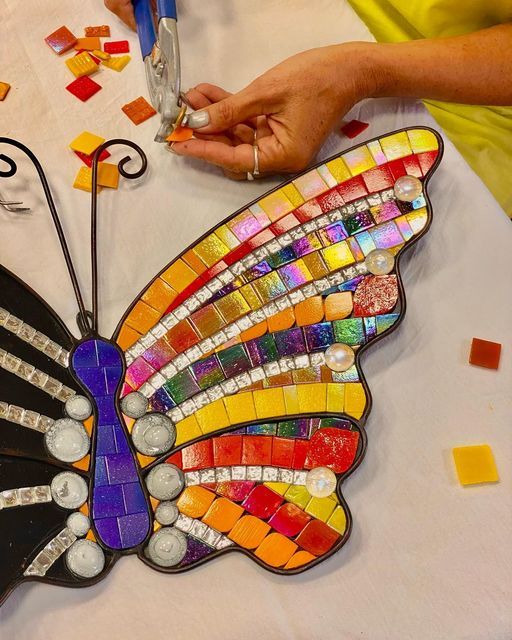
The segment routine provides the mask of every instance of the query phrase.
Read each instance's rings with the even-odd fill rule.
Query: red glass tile
[[[336,473],[342,473],[348,469],[352,464],[356,456],[359,439],[359,433],[356,431],[351,431],[333,428],[320,428],[311,437],[308,451],[304,465],[304,469],[311,469],[317,467],[327,467],[331,469]]]
[[[45,42],[59,55],[67,51],[73,47],[77,41],[77,39],[71,32],[71,31],[64,26],[63,26],[45,38]]]
[[[100,65],[102,61],[91,53],[89,50],[82,49],[78,49],[75,55],[75,57],[80,54],[86,51],[87,53],[94,62],[98,65]]]
[[[294,212],[298,220],[302,223],[306,222],[321,215],[323,212],[316,200],[313,200],[306,202],[295,210]]]
[[[316,201],[320,208],[322,212],[329,212],[341,206],[345,203],[343,198],[337,188],[334,188],[316,197]]]
[[[245,499],[242,504],[245,509],[253,515],[262,519],[266,519],[273,515],[284,500],[283,497],[273,491],[264,485],[257,485],[249,494]]]
[[[274,515],[268,521],[271,526],[276,530],[286,536],[291,537],[295,536],[303,530],[306,525],[312,518],[293,503],[286,503],[281,505]]]
[[[438,155],[438,151],[428,151],[430,152],[425,152],[417,154],[417,158],[422,171],[425,176],[429,170],[435,162]]]
[[[319,520],[311,520],[295,540],[302,548],[317,556],[323,555],[332,548],[339,538],[339,534],[333,529],[323,522]]]
[[[78,151],[73,152],[89,167],[91,168],[94,154],[95,153],[88,155]],[[99,161],[103,161],[107,159],[111,155],[107,150],[103,150],[99,157]]]
[[[129,53],[130,49],[128,40],[123,40],[121,41],[117,41],[105,42],[103,46],[104,52],[112,54]]]
[[[182,452],[178,451],[165,460],[167,461],[165,462],[172,464],[181,469],[183,468],[182,457]]]
[[[182,467],[184,471],[189,471],[213,467],[213,449],[211,440],[202,440],[181,450],[182,458]]]
[[[368,170],[363,173],[362,176],[368,190],[371,193],[390,188],[394,186],[394,179],[387,165],[381,165]]]
[[[216,490],[217,494],[225,497],[235,502],[239,502],[243,501],[254,487],[255,483],[251,481],[232,481],[226,482],[219,483]]]
[[[338,185],[337,189],[343,198],[347,203],[363,197],[369,194],[368,193],[365,184],[361,176],[359,175],[348,180]]]
[[[181,321],[167,332],[166,336],[166,340],[177,353],[181,353],[198,342],[199,342],[199,337],[194,330],[191,324],[188,320]]]
[[[469,359],[469,363],[474,365],[491,369],[498,369],[499,365],[502,345],[501,344],[477,338],[472,338],[471,349]]]
[[[272,437],[265,435],[247,435],[242,437],[243,438],[242,451],[242,465],[271,465],[272,445]]]
[[[303,469],[305,461],[309,447],[309,440],[297,439],[295,443],[294,454],[292,462],[292,469]]]
[[[65,88],[83,102],[87,101],[90,98],[99,91],[100,91],[102,87],[88,76],[83,76],[76,79],[68,85]]]
[[[246,242],[247,247],[251,250],[258,248],[262,245],[269,241],[274,239],[275,235],[268,227],[252,238],[248,239]]]
[[[421,178],[423,175],[418,159],[415,155],[410,155],[401,159],[408,175],[412,175],[416,177]]]
[[[224,257],[224,261],[229,265],[231,265],[245,257],[250,251],[250,247],[245,242],[236,248],[226,256]]]
[[[289,438],[274,437],[272,447],[272,465],[278,467],[292,468],[295,444],[295,439]]]
[[[346,136],[351,139],[356,137],[369,127],[369,123],[368,123],[355,119],[348,122],[341,127],[341,132]]]
[[[279,220],[273,223],[269,228],[269,229],[275,236],[283,234],[292,228],[296,227],[299,223],[297,219],[292,212],[288,214]]]
[[[396,181],[400,177],[407,173],[401,159],[397,159],[387,163],[387,166],[393,178],[393,181]]]
[[[227,436],[218,437],[213,439],[213,453],[215,466],[225,466],[240,465],[242,457],[242,435],[225,435]]]

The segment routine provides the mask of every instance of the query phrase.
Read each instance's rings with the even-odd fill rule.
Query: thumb
[[[257,100],[253,92],[245,89],[238,93],[221,100],[203,109],[190,114],[188,118],[187,125],[191,128],[200,130],[201,133],[214,133],[224,131],[253,117],[263,114],[260,100]]]

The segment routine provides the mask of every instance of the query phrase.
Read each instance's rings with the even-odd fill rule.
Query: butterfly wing
[[[165,413],[174,421],[177,435],[174,450],[159,458],[138,455],[149,482],[164,461],[181,487],[175,503],[152,501],[157,512],[154,539],[140,556],[157,569],[179,572],[231,548],[243,551],[264,566],[283,573],[302,571],[338,549],[349,536],[351,517],[341,493],[341,482],[361,460],[365,446],[364,424],[370,408],[369,393],[358,362],[363,349],[399,323],[405,306],[398,268],[400,256],[429,226],[431,214],[424,187],[440,159],[442,142],[433,130],[416,128],[396,132],[348,150],[274,190],[221,223],[165,268],[137,299],[117,329],[115,339],[126,353],[127,365],[123,396],[137,390],[148,399],[150,411]],[[403,175],[419,178],[421,192],[413,202],[396,199],[394,185]]]
[[[45,445],[45,434],[57,420],[63,417],[64,402],[73,395],[83,393],[68,370],[68,355],[73,345],[73,338],[52,310],[37,295],[5,268],[0,266],[0,532],[0,602],[15,585],[24,580],[35,579],[73,586],[91,583],[89,579],[79,579],[70,572],[65,561],[66,550],[77,540],[66,524],[69,514],[79,509],[64,509],[56,503],[50,487],[57,474],[71,471],[88,482],[88,457],[75,465],[59,462],[50,455]],[[113,561],[113,555],[106,552],[105,571]],[[83,506],[80,511],[86,515],[87,509]]]

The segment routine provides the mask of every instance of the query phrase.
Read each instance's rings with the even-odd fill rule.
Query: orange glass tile
[[[98,162],[98,168],[97,181],[98,185],[109,188],[116,189],[118,188],[119,178],[120,174],[119,173],[118,165],[116,164],[104,162]]]
[[[286,415],[286,410],[282,388],[271,388],[253,392],[253,396],[257,415],[258,418],[266,418]]]
[[[267,321],[263,321],[244,331],[240,334],[240,338],[242,342],[244,342],[260,337],[266,333],[268,329]]]
[[[262,210],[267,214],[271,221],[274,221],[279,219],[294,209],[294,205],[281,190],[278,190],[261,199],[258,203]]]
[[[145,334],[159,321],[161,314],[143,301],[139,300],[132,309],[125,321],[126,324],[140,333]]]
[[[321,372],[320,367],[310,367],[302,369],[293,371],[292,378],[294,383],[312,383],[321,381]]]
[[[165,281],[160,278],[157,278],[144,293],[141,299],[153,308],[161,313],[165,312],[168,307],[177,296],[177,292],[168,285]]]
[[[220,532],[225,533],[229,532],[242,515],[244,511],[242,507],[232,502],[226,498],[220,497],[213,502],[203,518],[202,521],[209,526]]]
[[[78,38],[74,46],[74,50],[78,50],[92,51],[95,49],[101,49],[101,42],[99,37],[86,37],[82,38]]]
[[[199,518],[205,515],[215,498],[215,494],[200,486],[191,486],[186,488],[185,488],[179,497],[176,504],[181,513],[192,518]]]
[[[225,322],[213,304],[209,304],[204,307],[194,312],[190,317],[191,322],[201,337],[204,338],[210,336],[221,329],[225,326]]]
[[[136,99],[122,106],[121,109],[135,125],[138,125],[155,115],[157,112],[149,102],[143,97],[141,96]]]
[[[88,453],[85,457],[78,461],[74,463],[73,464],[72,466],[81,470],[87,471],[89,468],[90,460],[90,456]]]
[[[110,32],[110,27],[107,25],[100,25],[96,26],[91,26],[85,27],[84,33],[86,37],[110,37],[111,33]]]
[[[218,236],[213,233],[202,240],[193,248],[193,252],[209,267],[211,267],[229,253],[229,248],[222,242]]]
[[[125,324],[123,324],[117,339],[117,343],[122,350],[125,351],[133,345],[140,338],[142,334],[141,334]]]
[[[264,388],[277,387],[283,387],[286,385],[292,384],[292,376],[291,372],[286,372],[284,373],[280,373],[276,375],[267,377],[263,380],[263,384]]]
[[[268,331],[273,332],[285,330],[293,326],[295,322],[295,316],[293,307],[289,307],[271,317],[267,321],[268,327]]]
[[[178,353],[181,353],[190,347],[196,344],[200,339],[189,320],[185,319],[167,331],[165,335],[166,340],[171,347]]]
[[[178,259],[168,267],[168,269],[162,273],[160,277],[165,281],[173,288],[180,293],[197,278],[197,273],[185,263],[182,259]]]
[[[243,548],[254,549],[259,546],[267,534],[270,530],[270,526],[265,522],[254,516],[250,515],[245,515],[238,520],[229,534],[228,537]]]
[[[62,26],[45,38],[45,42],[58,54],[60,55],[73,47],[77,40],[76,38],[66,26]]]
[[[167,142],[184,142],[193,138],[194,132],[192,128],[185,126],[178,126],[172,132],[166,139]]]
[[[332,382],[332,372],[326,365],[320,367],[321,381],[324,382]]]
[[[296,323],[299,326],[304,326],[321,322],[324,316],[324,308],[323,301],[321,296],[314,296],[303,301],[294,306]]]
[[[343,319],[348,317],[351,313],[353,308],[352,297],[352,292],[347,291],[332,294],[327,296],[325,299],[325,319],[328,321]]]
[[[0,101],[3,101],[7,95],[11,87],[12,86],[8,83],[4,82],[0,82]]]
[[[229,323],[234,321],[250,311],[252,311],[248,303],[239,291],[234,291],[217,300],[214,304],[216,308],[221,314],[226,322]]]
[[[280,567],[286,564],[290,559],[299,546],[280,533],[273,532],[266,536],[262,542],[255,551],[255,555],[267,564],[273,567]]]
[[[491,369],[498,369],[499,365],[502,345],[501,344],[477,338],[472,339],[469,361],[470,364]]]
[[[307,255],[302,258],[313,278],[318,279],[323,277],[330,272],[329,271],[319,252],[316,251]]]
[[[199,275],[203,274],[207,270],[207,266],[205,264],[193,251],[194,250],[190,250],[183,254],[182,258],[187,264],[190,267]]]
[[[304,565],[316,559],[316,557],[310,553],[302,550],[295,553],[290,559],[287,563],[284,568],[287,569],[293,569]]]
[[[86,539],[91,541],[96,542],[96,538],[91,528],[89,530],[86,535]]]

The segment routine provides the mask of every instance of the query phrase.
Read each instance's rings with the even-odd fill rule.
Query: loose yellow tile
[[[466,485],[497,482],[499,477],[492,450],[489,445],[474,445],[476,446],[455,447],[452,451],[459,481],[462,485]]]
[[[98,70],[98,66],[87,52],[83,52],[75,56],[66,60],[65,63],[70,70],[76,77],[80,77],[90,75]]]
[[[109,188],[116,189],[118,188],[119,178],[119,170],[117,164],[110,163],[104,162],[98,162],[98,185]]]
[[[69,146],[72,150],[81,152],[87,155],[91,155],[99,146],[105,142],[105,138],[98,136],[87,131],[84,131],[71,142]]]
[[[111,56],[109,59],[103,60],[103,65],[118,72],[122,71],[131,60],[131,56],[127,54],[120,56]]]

